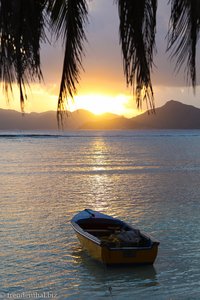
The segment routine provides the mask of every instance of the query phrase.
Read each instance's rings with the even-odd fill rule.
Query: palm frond
[[[167,51],[171,50],[171,58],[177,57],[175,68],[178,72],[185,62],[186,64],[185,69],[187,76],[187,81],[190,77],[194,89],[195,88],[196,82],[196,45],[199,37],[200,23],[200,0],[171,0],[171,13],[169,30],[168,35],[168,46]]]
[[[49,8],[52,13],[51,16],[54,31],[58,37],[61,36],[63,37],[63,42],[65,45],[65,51],[64,58],[62,75],[60,87],[60,91],[58,101],[58,119],[61,115],[62,117],[62,113],[65,109],[66,98],[67,99],[69,95],[72,99],[76,91],[76,86],[79,82],[79,77],[80,69],[82,69],[82,59],[84,42],[86,38],[84,30],[84,26],[87,21],[88,8],[86,0],[53,0]]]
[[[120,41],[122,48],[124,68],[124,72],[126,77],[127,85],[133,86],[133,91],[136,96],[136,99],[138,107],[142,105],[142,100],[147,101],[147,106],[154,111],[154,98],[151,80],[151,72],[153,61],[153,53],[155,49],[155,34],[156,22],[157,0],[116,0],[118,4],[120,23],[120,27],[119,31],[120,35]]]
[[[20,92],[20,98],[22,110],[23,112],[24,105],[24,101],[26,97],[26,92],[25,85],[36,78],[40,80],[42,79],[42,73],[40,67],[40,40],[45,38],[44,29],[44,20],[43,11],[47,0],[0,0],[0,80],[3,82],[5,90],[12,89],[12,85],[15,81],[18,84]]]

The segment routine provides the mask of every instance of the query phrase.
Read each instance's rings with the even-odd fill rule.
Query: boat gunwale
[[[72,221],[71,220],[71,224],[74,230],[81,235],[90,240],[94,242],[99,245],[103,244],[102,243],[101,240],[96,237],[95,236],[91,234],[86,231],[83,230],[76,222]]]
[[[149,234],[142,232],[141,233],[142,235],[151,240],[151,242],[150,246],[146,247],[136,247],[132,246],[128,247],[110,247],[103,242],[95,236],[86,231],[82,229],[80,225],[73,221],[71,221],[71,224],[74,230],[82,236],[93,242],[98,245],[102,247],[106,247],[107,248],[111,251],[120,251],[139,250],[148,250],[152,249],[154,245],[158,246],[159,244],[159,242],[151,237]],[[130,226],[130,225],[124,222],[126,225]]]

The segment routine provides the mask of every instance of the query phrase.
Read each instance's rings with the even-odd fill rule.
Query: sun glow
[[[88,110],[97,115],[103,114],[106,113],[111,113],[119,115],[123,115],[127,117],[130,117],[139,114],[137,110],[133,108],[133,100],[130,96],[124,95],[119,95],[115,96],[100,94],[87,94],[89,95],[84,95],[76,96],[74,102],[70,102],[69,105],[70,110],[73,111],[77,109],[84,109]]]
[[[84,109],[89,111],[97,115],[100,115],[106,113],[110,113],[122,116],[129,118],[137,115],[141,113],[135,106],[135,101],[131,95],[121,94],[115,95],[109,94],[87,93],[76,95],[73,101],[69,98],[67,101],[66,109],[72,111],[80,109]],[[58,85],[53,85],[42,86],[37,84],[31,85],[31,89],[28,94],[28,99],[25,104],[25,112],[42,112],[50,110],[55,110],[56,112],[57,106]],[[0,107],[7,109],[14,109],[20,111],[19,94],[18,88],[14,84],[13,91],[14,96],[8,104],[6,101],[4,95],[0,93]]]

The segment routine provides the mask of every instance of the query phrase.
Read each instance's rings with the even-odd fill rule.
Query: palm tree
[[[58,99],[58,112],[63,112],[65,102],[68,97],[73,97],[77,90],[77,85],[80,79],[79,75],[82,67],[82,58],[86,37],[84,29],[88,19],[88,0],[0,0],[0,79],[3,84],[6,93],[12,90],[13,83],[17,83],[20,91],[20,100],[22,112],[24,109],[24,101],[26,97],[26,86],[33,80],[43,80],[40,59],[40,49],[41,43],[46,41],[46,37],[45,33],[47,29],[58,37],[62,37],[65,50],[62,74]],[[114,0],[118,8],[120,23],[119,34],[123,57],[124,72],[127,84],[133,87],[133,93],[136,97],[137,104],[139,107],[144,99],[148,108],[154,110],[154,97],[151,79],[151,74],[155,49],[156,18],[157,4],[157,0]],[[195,67],[196,51],[196,45],[199,37],[200,21],[200,0],[170,0],[171,6],[171,15],[169,25],[167,49],[171,53],[171,57],[176,57],[176,68],[179,72],[181,66],[185,65],[188,81],[190,80],[194,88],[196,84],[196,71]]]

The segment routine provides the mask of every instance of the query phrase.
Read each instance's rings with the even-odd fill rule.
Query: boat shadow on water
[[[152,265],[122,265],[124,264],[116,265],[106,265],[102,263],[91,258],[86,251],[85,251],[77,245],[73,250],[71,254],[73,258],[75,269],[78,265],[77,271],[80,276],[86,274],[91,280],[97,284],[101,283],[104,284],[106,283],[110,287],[118,283],[123,285],[124,284],[128,286],[141,286],[145,287],[158,286],[159,284],[155,267]]]

